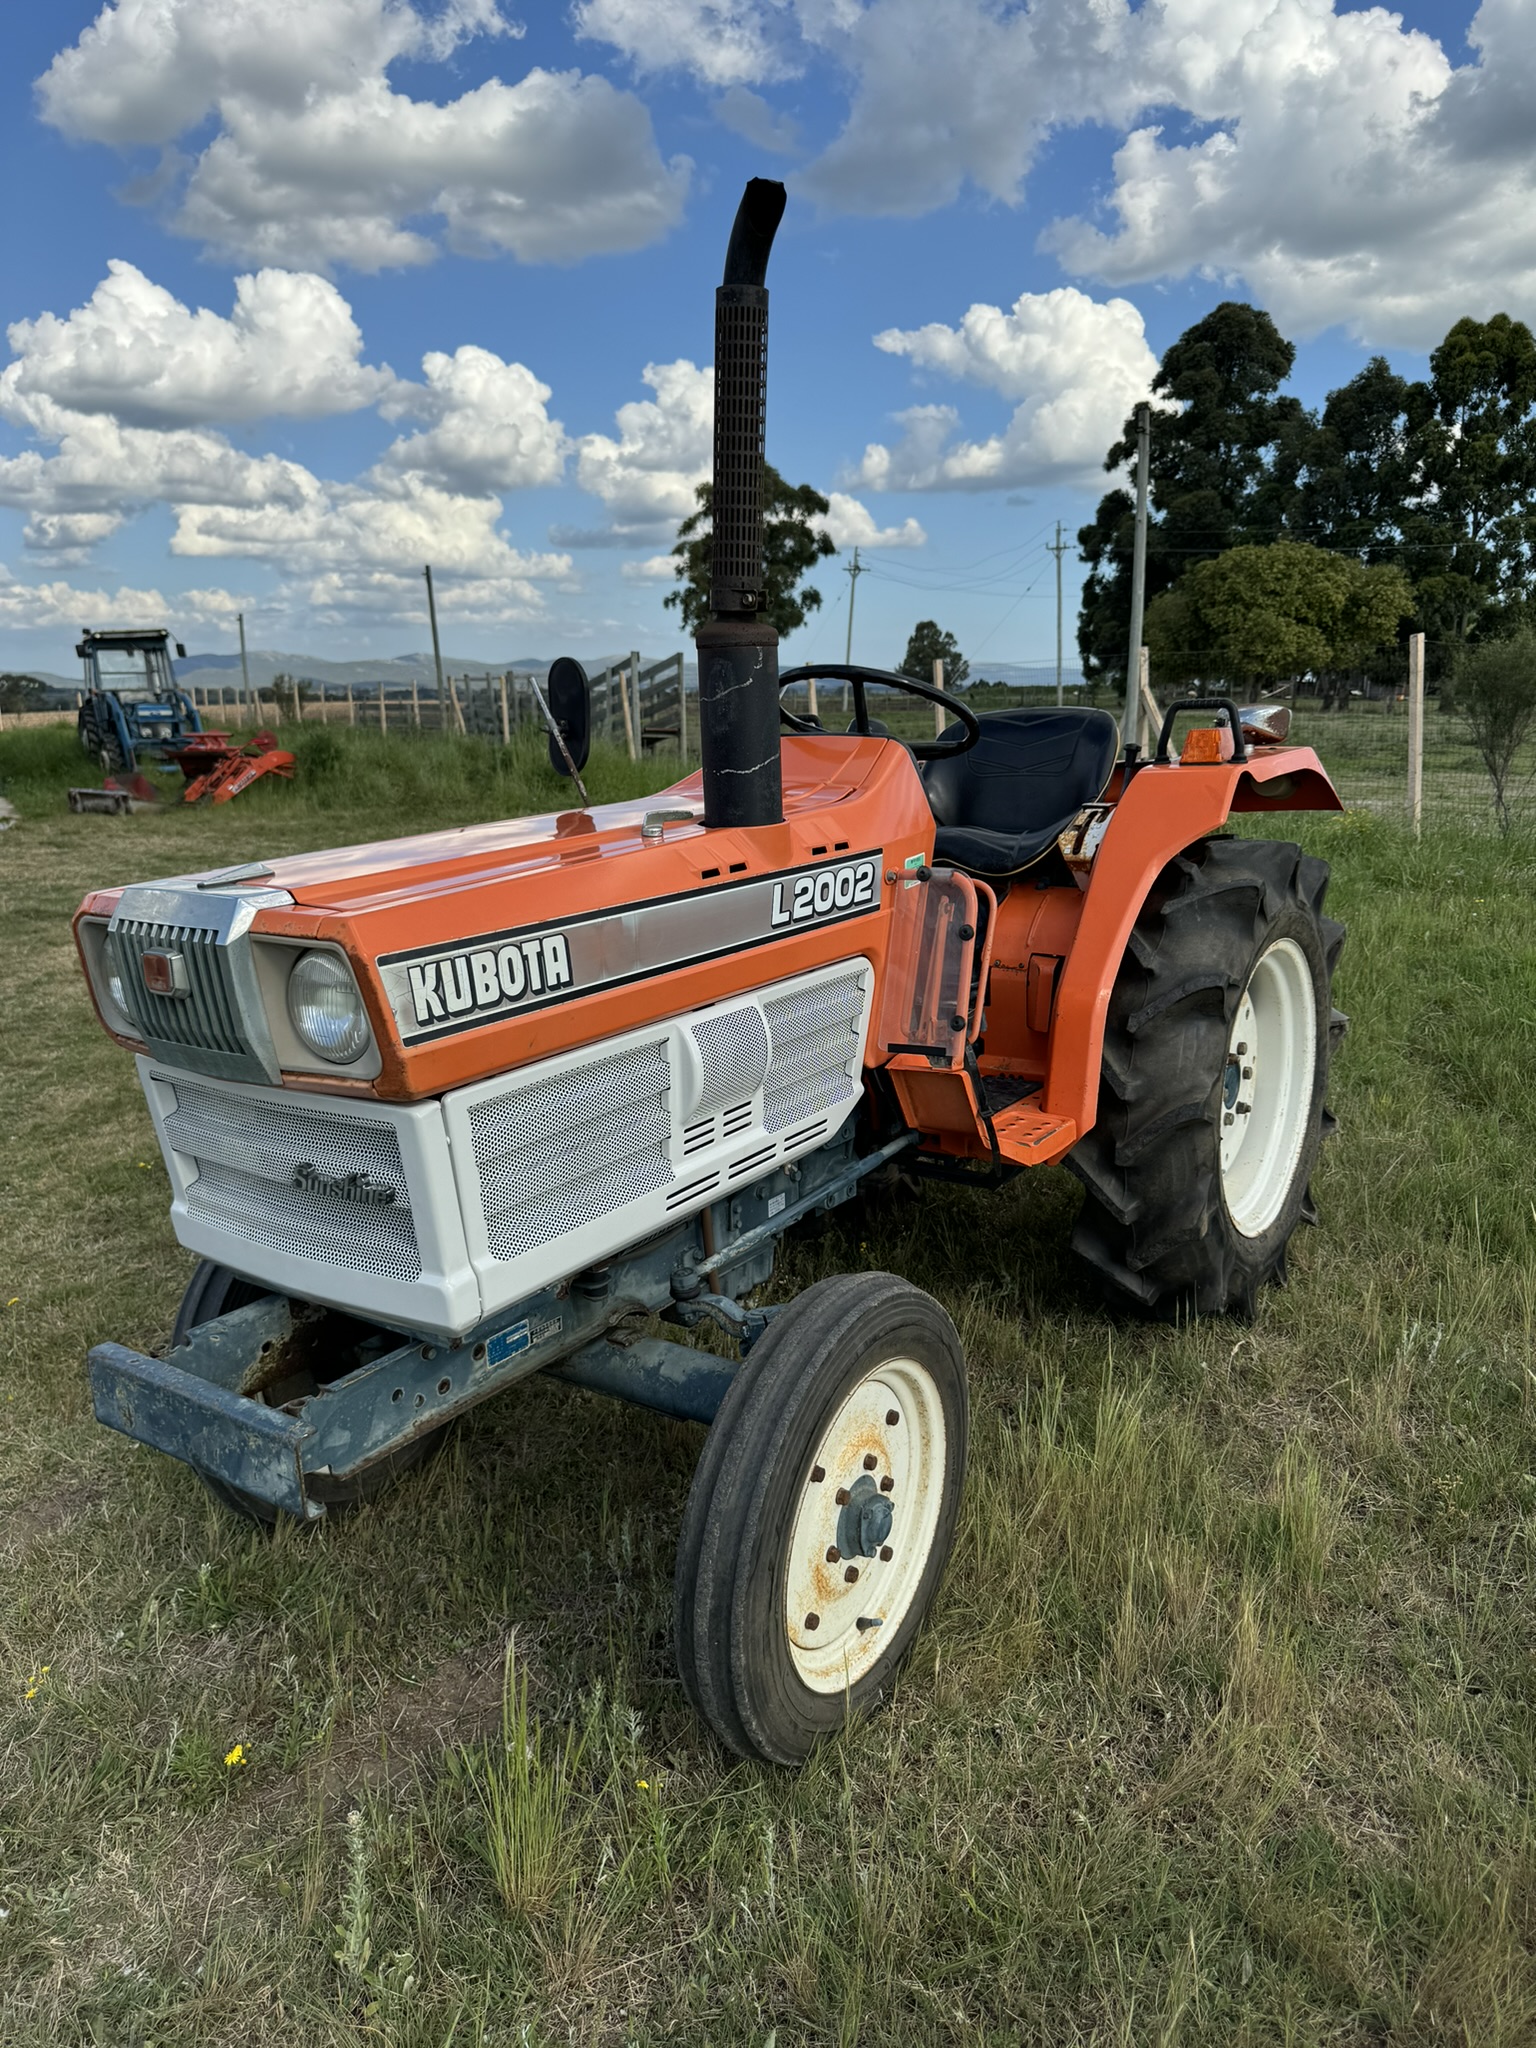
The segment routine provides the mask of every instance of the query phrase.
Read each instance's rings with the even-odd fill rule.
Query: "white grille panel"
[[[772,1050],[764,1085],[764,1127],[771,1132],[780,1132],[840,1103],[851,1101],[857,1093],[861,1054],[860,1029],[864,1012],[865,973],[863,969],[764,1004]]]
[[[674,1177],[668,1151],[672,1131],[668,1045],[661,1039],[473,1105],[468,1116],[489,1247],[496,1258],[506,1262],[607,1215],[631,1201],[668,1185]]]
[[[762,1084],[769,1057],[767,1030],[761,1010],[756,1006],[709,1014],[689,1028],[701,1057],[704,1081],[702,1093],[692,1112],[695,1116],[717,1109],[720,1105],[753,1095]]]
[[[398,1137],[388,1124],[203,1086],[179,1077],[174,1082],[176,1106],[163,1117],[166,1143],[198,1167],[183,1195],[189,1217],[260,1246],[403,1282],[420,1278],[422,1267]],[[394,1191],[392,1203],[355,1201],[294,1186],[294,1174],[308,1166],[330,1179],[363,1174],[375,1187]]]

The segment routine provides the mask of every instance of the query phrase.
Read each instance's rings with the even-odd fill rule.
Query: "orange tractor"
[[[787,1764],[884,1694],[939,1584],[955,1525],[968,1439],[964,1357],[945,1310],[900,1276],[865,1271],[822,1281],[787,1303],[756,1305],[785,1231],[846,1201],[874,1177],[963,1179],[982,1189],[1060,1161],[1085,1184],[1074,1244],[1119,1298],[1164,1315],[1250,1310],[1307,1209],[1337,1017],[1329,990],[1343,931],[1322,913],[1328,870],[1291,844],[1224,836],[1230,815],[1339,807],[1313,752],[1283,744],[1269,715],[1231,707],[1176,758],[1120,759],[1114,721],[1096,709],[973,712],[909,679],[843,666],[813,672],[848,693],[849,730],[783,713],[775,634],[764,622],[761,505],[768,257],[784,189],[753,180],[739,210],[718,300],[712,619],[698,634],[702,770],[650,802],[596,806],[92,893],[76,917],[79,948],[103,1025],[134,1053],[171,1182],[176,1236],[200,1258],[163,1359],[104,1342],[89,1358],[98,1418],[189,1463],[218,1496],[248,1516],[312,1518],[374,1491],[422,1457],[453,1417],[537,1370],[710,1425],[679,1536],[675,1645],[687,1694],[726,1746]],[[878,732],[870,703],[936,698],[951,722],[913,745]],[[708,1324],[736,1339],[738,1362],[655,1333],[657,1320],[684,1333]]]

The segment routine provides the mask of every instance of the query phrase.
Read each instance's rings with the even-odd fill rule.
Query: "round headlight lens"
[[[338,956],[313,950],[302,955],[291,970],[287,987],[287,1006],[294,1029],[305,1045],[320,1058],[335,1064],[351,1063],[366,1050],[371,1039],[366,1013],[350,969]]]

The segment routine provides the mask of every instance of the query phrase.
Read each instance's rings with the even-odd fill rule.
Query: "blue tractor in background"
[[[163,762],[192,735],[203,731],[201,719],[189,696],[177,685],[171,661],[169,635],[165,629],[85,630],[76,650],[85,667],[85,693],[78,715],[78,736],[81,749],[110,773],[136,772],[141,754]],[[177,641],[176,656],[185,658],[185,647]]]

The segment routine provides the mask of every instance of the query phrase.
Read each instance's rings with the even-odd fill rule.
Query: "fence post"
[[[447,678],[447,685],[456,727],[459,734],[464,735],[467,729],[454,678],[450,674]]]
[[[501,673],[499,689],[501,730],[503,746],[510,746],[510,728],[508,694],[508,678],[506,672]]]
[[[421,726],[418,679],[413,674],[411,684],[411,700],[412,722],[413,728],[419,732]]]
[[[628,757],[632,761],[637,759],[636,737],[631,706],[631,695],[628,676],[621,670],[618,676],[619,689]]]
[[[687,762],[686,693],[684,656],[680,654],[676,657],[677,667],[678,711],[678,741],[680,761]]]
[[[1407,804],[1409,824],[1414,837],[1420,837],[1422,825],[1425,664],[1425,634],[1419,633],[1410,636],[1408,650],[1408,771]]]
[[[945,690],[945,672],[943,658],[935,658],[933,664],[933,687],[941,692]],[[947,721],[943,706],[935,704],[933,708],[935,737],[941,736]]]
[[[638,650],[632,650],[630,670],[634,700],[634,718],[638,754],[643,757],[644,751],[644,718],[642,692],[640,656]]]
[[[355,705],[352,682],[348,680],[346,697],[349,726],[355,727],[356,722]]]
[[[1150,685],[1150,650],[1144,645],[1140,648],[1139,663],[1139,687],[1141,750],[1143,755],[1149,753],[1156,735],[1161,729],[1162,713]]]
[[[381,680],[378,686],[379,720],[379,727],[381,734],[387,733],[387,707],[384,684]]]

